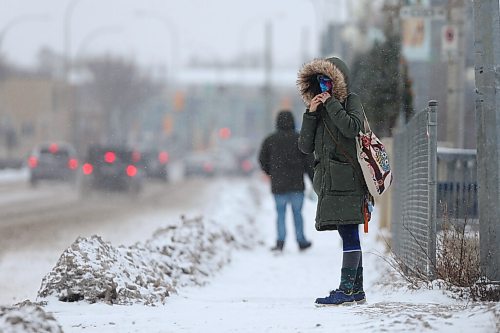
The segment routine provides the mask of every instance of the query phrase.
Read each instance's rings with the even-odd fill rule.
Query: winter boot
[[[282,252],[283,250],[284,245],[284,241],[282,241],[278,240],[275,247],[271,248],[271,251],[278,252]]]
[[[353,297],[357,304],[362,304],[366,302],[366,297],[365,293],[363,289],[363,267],[358,267],[357,269],[356,276],[353,287]]]
[[[330,295],[324,298],[317,298],[315,302],[317,306],[324,306],[347,305],[351,305],[356,303],[353,294],[353,287],[356,276],[357,269],[353,268],[342,268],[341,273],[341,280],[340,284],[339,289],[330,292]]]
[[[353,294],[348,294],[339,289],[330,292],[329,296],[322,298],[317,298],[315,302],[316,307],[329,306],[348,305],[352,305],[356,303],[352,295]]]
[[[299,250],[302,251],[303,251],[311,247],[312,243],[309,241],[306,241],[299,243]]]

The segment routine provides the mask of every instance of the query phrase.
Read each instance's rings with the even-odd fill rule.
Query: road
[[[85,237],[96,234],[116,245],[127,245],[149,238],[155,230],[173,221],[177,221],[180,215],[192,212],[202,205],[206,191],[213,191],[214,181],[199,178],[167,183],[151,181],[147,182],[141,194],[135,197],[120,193],[100,193],[89,198],[80,198],[76,188],[66,184],[41,184],[36,188],[31,188],[25,180],[0,184],[0,304],[23,300],[27,298],[33,299],[43,276],[50,271],[62,252],[79,236]],[[20,290],[20,285],[25,285],[26,291]]]

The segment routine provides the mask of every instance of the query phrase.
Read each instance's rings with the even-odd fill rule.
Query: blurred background
[[[397,175],[393,188],[402,187],[376,202],[381,227],[397,226],[393,239],[406,240],[397,229],[398,220],[405,221],[407,209],[419,224],[422,219],[422,201],[437,212],[434,226],[448,217],[469,219],[472,230],[479,230],[479,192],[493,205],[480,210],[491,215],[482,221],[498,221],[494,187],[478,185],[478,173],[486,184],[498,168],[498,158],[486,159],[495,148],[493,138],[498,128],[492,108],[476,121],[475,96],[474,49],[494,49],[481,41],[474,45],[473,0],[141,0],[0,0],[0,282],[0,303],[29,298],[59,256],[76,237],[97,234],[116,243],[135,242],[150,235],[170,217],[188,214],[207,204],[205,198],[219,198],[225,182],[238,186],[265,184],[256,158],[263,138],[274,130],[277,112],[287,108],[294,113],[298,132],[305,107],[296,88],[297,73],[304,63],[318,57],[338,56],[350,66],[352,90],[360,96],[372,129],[383,141]],[[424,111],[430,99],[437,101],[437,146],[435,154],[435,121]],[[498,281],[498,263],[489,264],[489,249],[483,265],[496,274],[492,280]],[[499,247],[491,227],[483,227],[492,248]],[[477,24],[479,38],[493,25]],[[488,110],[487,91],[477,110]],[[431,148],[438,173],[431,172]],[[477,155],[477,137],[484,156]],[[422,234],[433,228],[418,226]],[[314,200],[310,183],[307,198]],[[431,236],[428,249],[436,245]],[[478,88],[487,81],[479,79]],[[478,64],[478,75],[484,72]],[[408,257],[417,258],[412,251]]]
[[[25,0],[0,0],[0,168],[25,165],[34,148],[41,143],[63,142],[73,146],[77,158],[82,159],[93,145],[127,146],[134,150],[161,152],[171,160],[188,158],[193,152],[229,151],[237,155],[236,167],[251,169],[252,158],[262,138],[274,129],[274,117],[280,109],[291,109],[296,115],[298,129],[304,106],[295,87],[296,73],[303,63],[314,58],[334,55],[343,58],[351,66],[354,91],[361,95],[369,119],[378,136],[388,137],[416,111],[424,108],[430,98],[440,102],[438,138],[442,147],[475,148],[472,19],[472,2],[465,0],[423,0],[419,1],[363,0],[214,1],[190,0],[183,1],[83,0],[52,0],[40,2]]]

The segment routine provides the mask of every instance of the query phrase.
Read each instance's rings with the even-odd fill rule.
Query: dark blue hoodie
[[[307,173],[312,180],[313,172],[313,156],[303,154],[298,148],[298,134],[295,130],[295,124],[293,114],[289,111],[281,111],[278,115],[276,121],[276,131],[265,139],[261,147],[259,155],[259,160],[262,170],[271,177],[271,187],[272,193],[276,194],[292,192],[304,192],[304,173]]]

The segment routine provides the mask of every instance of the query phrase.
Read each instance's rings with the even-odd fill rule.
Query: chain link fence
[[[437,144],[437,125],[436,121],[437,101],[430,101],[427,108],[416,114],[407,125],[394,135],[394,151],[393,166],[395,179],[392,194],[392,241],[394,254],[410,269],[426,275],[431,278],[435,275],[434,271],[436,260],[436,216]]]

